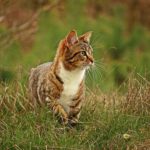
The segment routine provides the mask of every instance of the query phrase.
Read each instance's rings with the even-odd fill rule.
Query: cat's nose
[[[93,66],[94,66],[94,61],[90,62],[90,65]]]
[[[91,60],[91,64],[95,63],[94,62],[92,58]]]
[[[94,60],[91,58],[89,58],[89,65],[94,65]]]

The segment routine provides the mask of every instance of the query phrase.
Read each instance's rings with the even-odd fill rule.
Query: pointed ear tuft
[[[78,39],[77,34],[75,30],[71,30],[73,31],[69,31],[71,32],[68,34],[66,38],[67,46],[71,46],[75,44],[77,41],[78,43]]]
[[[79,37],[79,40],[86,42],[88,42],[89,44],[90,40],[90,39],[92,35],[92,31],[88,31],[90,32],[87,32]]]

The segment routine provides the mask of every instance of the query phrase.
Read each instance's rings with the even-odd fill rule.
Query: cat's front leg
[[[61,121],[61,123],[65,125],[68,124],[68,115],[66,111],[64,110],[63,106],[59,104],[56,100],[50,100],[48,96],[46,99],[46,101],[49,108],[50,106],[50,108],[55,115],[59,117],[60,117]]]
[[[80,90],[79,95],[78,95],[72,100],[72,104],[70,105],[69,118],[69,124],[72,126],[74,126],[78,123],[82,107],[82,101],[84,100],[84,96],[83,95],[82,90]]]

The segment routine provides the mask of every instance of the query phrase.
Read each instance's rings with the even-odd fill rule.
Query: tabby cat
[[[93,64],[94,59],[93,58],[92,51],[93,51],[91,46],[89,43],[92,32],[88,32],[78,37],[76,31],[72,30],[64,39],[60,41],[57,51],[56,55],[53,62],[48,62],[31,69],[29,80],[29,90],[32,102],[35,104],[39,103],[42,104],[47,104],[50,109],[51,109],[53,113],[60,117],[63,124],[68,124],[73,125],[77,123],[79,118],[82,106],[84,99],[84,91],[85,93],[84,85],[84,81],[86,69]]]

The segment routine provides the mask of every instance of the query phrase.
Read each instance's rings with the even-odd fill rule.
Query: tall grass
[[[75,128],[69,129],[68,127],[60,125],[47,107],[41,107],[33,108],[31,103],[28,100],[28,94],[27,89],[18,82],[12,85],[13,86],[1,84],[0,101],[0,145],[1,149],[72,149],[133,149],[140,149],[144,148],[147,149],[149,148],[150,130],[150,92],[149,94],[150,87],[149,82],[145,78],[141,77],[137,79],[132,77],[125,85],[124,83],[125,91],[123,95],[118,91],[108,92],[110,93],[105,93],[99,90],[92,90],[87,87],[86,93],[86,97],[80,120],[79,124]]]

